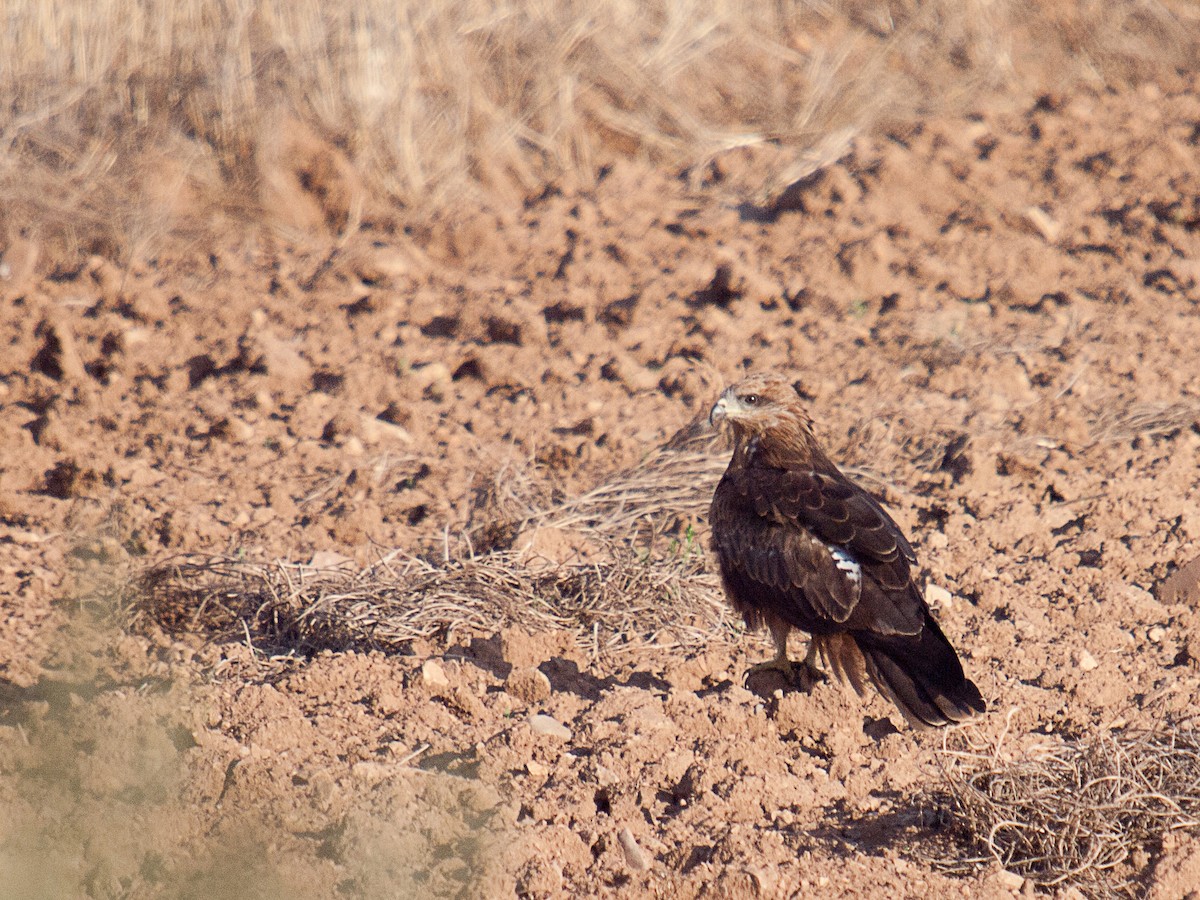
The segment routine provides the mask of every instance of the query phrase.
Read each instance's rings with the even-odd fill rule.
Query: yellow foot
[[[794,662],[785,657],[771,660],[751,666],[746,672],[744,678],[746,687],[756,693],[766,695],[772,694],[777,689],[809,691],[819,682],[827,679],[825,673],[807,661]]]

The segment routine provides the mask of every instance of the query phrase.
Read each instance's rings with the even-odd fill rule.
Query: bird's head
[[[715,426],[725,421],[732,427],[736,442],[768,434],[777,435],[781,440],[807,445],[812,442],[812,423],[791,380],[778,372],[763,372],[746,377],[725,390],[710,411],[710,423]]]

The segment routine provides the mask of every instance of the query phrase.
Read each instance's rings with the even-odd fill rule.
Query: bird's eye
[[[758,395],[752,394],[748,394],[743,397],[744,402],[749,405],[755,405],[758,403],[759,399]]]

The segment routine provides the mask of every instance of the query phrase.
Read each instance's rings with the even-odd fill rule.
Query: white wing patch
[[[862,576],[861,566],[854,558],[841,548],[827,544],[826,546],[834,560],[837,568],[849,579],[856,588],[860,585]]]

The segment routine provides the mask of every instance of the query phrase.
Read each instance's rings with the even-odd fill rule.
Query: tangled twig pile
[[[1004,758],[998,747],[942,751],[946,780],[957,815],[957,836],[976,852],[967,858],[960,855],[934,861],[944,870],[962,872],[978,864],[992,861],[1043,886],[1070,883],[1094,896],[1133,896],[1136,875],[1169,832],[1200,827],[1200,734],[1190,730],[1166,729],[1152,732],[1124,733],[1099,732],[1080,739],[1042,745],[1016,758]]]

